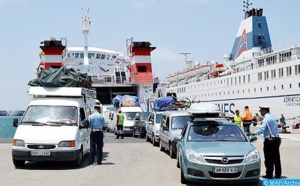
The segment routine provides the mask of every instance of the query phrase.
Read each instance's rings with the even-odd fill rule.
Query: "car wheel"
[[[177,160],[177,168],[180,168],[179,159],[178,157]]]
[[[169,154],[172,159],[176,158],[175,157],[175,154],[173,150],[173,147],[172,142],[169,146]]]
[[[160,141],[159,145],[160,151],[164,151],[165,150],[163,146],[162,147],[162,142]]]
[[[157,142],[155,140],[154,134],[152,137],[152,142],[153,146],[157,146]]]
[[[181,183],[184,184],[188,184],[189,182],[189,181],[185,179],[182,168],[181,169]]]
[[[73,165],[76,167],[81,167],[82,166],[83,158],[83,153],[82,149],[81,149],[76,160],[73,161]]]
[[[135,130],[133,130],[132,135],[133,138],[135,138]]]
[[[13,164],[14,164],[16,168],[21,167],[23,167],[25,163],[25,160],[17,160],[13,159]]]
[[[149,142],[150,140],[150,139],[146,133],[146,142]]]

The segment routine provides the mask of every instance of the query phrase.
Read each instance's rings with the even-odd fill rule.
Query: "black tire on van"
[[[83,158],[83,152],[82,148],[81,148],[77,158],[72,162],[75,167],[81,167],[82,166]]]
[[[16,168],[23,167],[25,163],[25,160],[19,160],[13,159],[13,164],[14,164]]]

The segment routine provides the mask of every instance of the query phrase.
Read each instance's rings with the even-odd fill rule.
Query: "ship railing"
[[[153,83],[153,80],[152,75],[135,75],[130,77],[130,82],[133,83]]]

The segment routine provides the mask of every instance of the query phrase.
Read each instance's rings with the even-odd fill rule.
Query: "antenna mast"
[[[188,66],[188,69],[191,69],[192,67],[193,60],[189,58],[188,57],[189,54],[192,54],[190,53],[181,53],[179,54],[184,54],[185,56],[185,61]]]
[[[244,5],[243,4],[244,10],[243,8],[244,13],[246,10],[248,13],[249,9],[249,6],[253,4],[248,2],[250,1],[248,0],[247,1],[243,1]]]
[[[82,21],[83,25],[82,33],[84,34],[84,43],[85,41],[84,50],[84,65],[89,65],[88,52],[88,36],[89,30],[88,26],[89,26],[91,22],[90,23],[90,19],[87,15],[89,12],[89,8],[85,8],[83,9],[82,7],[82,9],[84,12],[84,17],[82,17]]]

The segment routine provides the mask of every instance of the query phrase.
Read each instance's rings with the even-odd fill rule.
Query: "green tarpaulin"
[[[51,87],[83,87],[90,88],[91,86],[91,77],[89,76],[85,73],[80,73],[71,68],[61,67],[60,69],[50,68],[46,70],[42,70],[37,78],[33,79],[34,80],[29,81],[28,85],[32,86]]]

